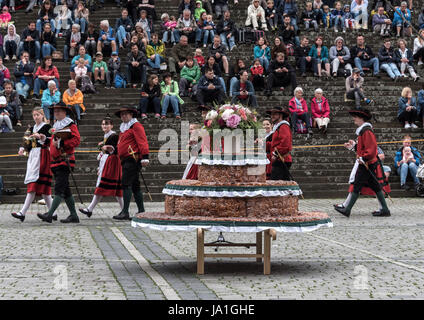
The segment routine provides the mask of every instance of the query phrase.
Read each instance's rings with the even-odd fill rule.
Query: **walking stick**
[[[288,168],[287,165],[286,165],[283,157],[279,152],[277,148],[275,148],[274,153],[275,151],[280,160],[283,164],[284,167],[288,173],[289,177],[292,181],[295,181]],[[302,192],[300,195],[303,200],[304,200],[304,197]]]
[[[149,189],[143,175],[142,170],[140,170],[140,174],[144,185],[145,187],[150,200],[151,201],[153,202]],[[137,162],[137,160],[135,156],[135,152],[132,148],[130,144],[128,147],[128,151],[130,155],[131,154],[135,161]]]
[[[391,202],[393,205],[394,203],[391,197],[390,196],[384,189],[381,185],[380,183],[374,174],[369,168],[369,166],[365,163],[364,165],[367,170],[375,181],[376,182],[378,183],[385,194]],[[384,172],[383,173],[384,175]]]
[[[83,204],[84,204],[80,193],[77,185],[76,181],[72,172],[72,167],[71,169],[68,157],[65,157],[65,161],[67,165],[70,172],[71,177],[73,181],[75,187],[80,201],[82,205]]]

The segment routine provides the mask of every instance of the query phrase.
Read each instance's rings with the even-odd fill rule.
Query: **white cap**
[[[0,99],[0,105],[6,105],[7,103],[6,97],[5,96],[1,96]]]

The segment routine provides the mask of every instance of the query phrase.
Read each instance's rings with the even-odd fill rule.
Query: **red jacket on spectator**
[[[264,73],[264,69],[261,65],[259,66],[254,67],[256,66],[254,66],[250,68],[250,69],[252,76],[257,75],[263,75]]]
[[[197,62],[199,66],[199,67],[203,67],[205,64],[205,59],[204,57],[200,55],[200,56],[195,55],[194,58]]]
[[[295,97],[293,97],[289,102],[289,109],[290,113],[296,112],[299,115],[303,114],[306,112],[308,112],[308,108],[306,100],[303,97],[301,103],[302,104],[302,108],[300,109],[298,109],[296,104]]]
[[[316,103],[316,98],[314,97],[311,102],[311,110],[313,119],[318,118],[329,118],[330,112],[330,110],[328,101],[329,100],[324,97],[322,97],[321,109],[319,106],[317,102]]]
[[[59,73],[56,67],[54,65],[52,68],[46,69],[42,69],[40,65],[37,70],[35,74],[35,77],[42,76],[53,76],[57,79],[59,79]]]

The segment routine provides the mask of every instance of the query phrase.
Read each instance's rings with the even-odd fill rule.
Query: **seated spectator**
[[[79,25],[80,25],[80,27],[81,33],[85,33],[86,31],[87,24],[89,23],[89,16],[90,12],[89,11],[85,6],[83,1],[79,1],[77,7],[74,11],[74,15],[75,23]]]
[[[265,71],[261,64],[260,63],[259,59],[255,59],[253,65],[250,69],[251,77],[251,81],[254,87],[258,90],[262,90],[265,86]],[[230,89],[231,91],[231,86]]]
[[[350,5],[346,4],[343,9],[344,13],[344,16],[345,26],[347,30],[353,31],[353,30],[355,26],[355,18],[354,14],[350,11]]]
[[[396,64],[396,59],[394,49],[392,48],[390,39],[385,39],[383,46],[380,49],[378,55],[380,66],[381,69],[386,71],[388,73],[389,77],[395,81],[399,80],[398,79],[401,75]]]
[[[282,42],[281,38],[277,36],[277,37],[274,38],[274,45],[271,50],[271,60],[274,60],[278,52],[282,52],[287,56],[288,54],[286,45]]]
[[[92,56],[96,53],[97,47],[97,41],[99,37],[99,34],[97,30],[95,30],[95,27],[93,23],[89,23],[88,26],[88,28],[86,36],[87,36],[84,46],[89,55]]]
[[[215,75],[213,69],[207,68],[204,75],[199,79],[199,83],[197,89],[197,100],[201,108],[205,108],[207,103],[212,103],[214,102],[218,104],[223,104],[225,97],[225,92],[221,83],[219,79]]]
[[[322,20],[324,27],[326,31],[330,28],[332,27],[332,23],[330,7],[327,5],[323,5],[322,10]]]
[[[75,79],[75,74],[74,69],[77,63],[80,58],[83,58],[88,69],[89,76],[91,76],[92,69],[91,68],[92,63],[92,59],[90,55],[86,53],[86,50],[84,46],[80,45],[78,49],[78,55],[74,56],[74,57],[71,62],[70,74],[71,78],[71,79]]]
[[[413,56],[414,60],[417,61],[418,66],[422,66],[424,62],[423,63],[424,57],[424,29],[420,29],[422,30],[419,30],[419,36],[418,36],[414,39]]]
[[[7,29],[7,27],[11,21],[12,18],[10,12],[9,14],[9,9],[6,5],[2,7],[2,11],[0,15],[0,28],[5,29]]]
[[[39,33],[36,29],[36,23],[32,21],[30,21],[27,28],[25,28],[20,39],[20,43],[18,49],[18,57],[24,50],[28,52],[29,52],[31,57],[35,57],[37,65],[39,62],[40,64],[40,52]]]
[[[117,52],[112,52],[111,57],[108,62],[107,66],[108,68],[106,80],[107,80],[106,87],[106,89],[115,88],[113,85],[116,75],[120,73],[120,69],[121,61],[119,57]]]
[[[229,94],[231,98],[232,96],[233,88],[236,81],[240,80],[240,72],[248,69],[243,59],[239,58],[231,66],[229,72],[230,83]],[[208,66],[214,68],[214,74],[220,76],[220,71],[216,70],[212,64]]]
[[[415,82],[419,80],[420,77],[416,73],[413,66],[413,55],[411,51],[407,48],[406,47],[406,41],[402,39],[401,38],[398,42],[398,48],[396,49],[395,50],[394,54],[396,62],[398,63],[402,78],[403,77],[407,77],[404,72],[407,70]]]
[[[221,43],[225,46],[227,50],[231,51],[236,47],[234,34],[235,35],[237,31],[235,25],[234,21],[232,20],[230,15],[230,11],[225,11],[221,19],[217,25],[216,30],[221,39]]]
[[[364,78],[360,76],[360,71],[358,68],[354,68],[352,72],[352,75],[346,78],[346,96],[348,99],[355,100],[355,106],[357,110],[361,107],[361,103],[362,99],[367,104],[369,104],[373,102],[372,100],[365,97],[363,88]]]
[[[195,51],[195,53],[194,58],[200,68],[204,66],[205,64],[205,59],[203,55],[202,50],[201,48],[197,48]]]
[[[136,83],[140,82],[144,84],[146,81],[146,64],[147,60],[145,54],[139,50],[137,45],[133,44],[131,47],[131,51],[127,55],[127,74],[128,84],[136,88]]]
[[[179,105],[181,105],[185,102],[179,97],[179,90],[177,81],[173,80],[170,73],[165,73],[163,79],[164,79],[161,83],[162,102],[161,100],[162,107],[161,114],[161,119],[165,119],[169,105],[171,105],[176,119],[181,119]]]
[[[90,79],[88,66],[86,64],[84,59],[83,58],[79,58],[76,62],[76,64],[74,68],[75,78],[74,80],[76,81],[78,87],[79,86],[81,89],[82,85],[82,81],[84,77],[88,77],[86,78]]]
[[[424,89],[422,89],[418,92],[417,97],[417,112],[419,120],[422,120],[423,126],[424,128]]]
[[[161,103],[160,99],[161,95],[161,88],[159,84],[159,77],[155,74],[153,74],[148,77],[147,83],[143,85],[141,94],[141,98],[139,102],[139,111],[143,120],[148,118],[147,113],[149,108],[153,107],[156,119],[160,118],[161,107]]]
[[[220,66],[222,70],[223,68],[225,73],[227,76],[229,72],[229,68],[228,59],[226,55],[226,51],[225,47],[221,43],[220,36],[216,35],[215,34],[213,42],[214,43],[209,46],[209,55],[214,56],[214,57],[216,61]]]
[[[147,40],[150,41],[153,25],[151,21],[147,18],[147,13],[145,10],[141,10],[139,16],[139,20],[138,18],[137,23],[140,23],[143,29],[147,34]]]
[[[329,54],[327,46],[323,46],[323,39],[321,36],[317,36],[315,40],[315,44],[312,46],[308,55],[314,59],[316,65],[316,69],[317,73],[316,72],[315,76],[321,77],[323,72],[325,77],[329,77],[330,75],[330,71]],[[322,65],[324,65],[325,71],[322,71]]]
[[[415,96],[413,98],[412,89],[408,87],[404,87],[402,91],[401,96],[399,99],[399,107],[397,115],[399,121],[403,124],[405,129],[415,129],[419,127],[414,123],[418,120],[418,114],[419,112],[417,102]]]
[[[278,24],[279,16],[277,12],[277,8],[274,5],[274,1],[272,0],[268,0],[267,3],[267,5],[265,9],[265,17],[270,30],[275,31],[278,29]]]
[[[131,39],[134,35],[137,36],[138,42],[141,42],[141,47],[139,43],[139,49],[145,51],[145,49],[147,46],[149,41],[147,32],[143,29],[142,25],[140,22],[136,22],[134,30],[135,29],[131,34]],[[129,43],[129,48],[131,48],[131,44],[133,43]]]
[[[312,135],[312,131],[311,127],[310,116],[308,112],[308,108],[306,100],[303,97],[303,90],[300,86],[294,89],[294,96],[289,102],[289,110],[291,114],[291,121],[293,133],[296,133],[297,121],[299,119],[305,122],[308,131],[308,135]]]
[[[406,185],[406,180],[409,173],[412,178],[414,182],[416,188],[419,184],[419,178],[416,176],[418,168],[420,164],[421,158],[420,152],[416,148],[411,146],[411,138],[409,135],[405,135],[403,141],[403,146],[396,152],[394,160],[394,165],[397,172],[400,177],[400,185],[401,189],[408,190],[408,188]]]
[[[259,26],[259,21],[261,24],[261,29],[265,31],[268,31],[267,25],[265,17],[265,12],[263,8],[259,5],[259,0],[252,0],[252,4],[248,6],[247,20],[246,18],[245,26],[248,27],[252,26],[254,30],[257,30]]]
[[[366,30],[368,29],[368,10],[367,5],[368,7],[368,1],[366,0],[352,0],[351,7],[350,7],[353,14],[355,18],[355,29],[360,29],[362,23],[362,28]]]
[[[157,16],[155,8],[155,1],[153,0],[141,0],[141,3],[139,3],[137,11],[138,9],[139,13],[140,11],[144,10],[147,12],[147,16],[148,18],[153,20],[157,20]]]
[[[328,104],[328,99],[323,96],[323,90],[319,88],[315,90],[315,97],[311,101],[311,109],[313,122],[313,126],[318,128],[321,132],[325,134],[327,132],[327,128],[330,121],[329,117],[330,113],[329,102]]]
[[[158,39],[158,35],[157,33],[153,33],[151,37],[152,38],[149,44],[146,49],[147,55],[147,62],[150,67],[155,71],[153,72],[158,72],[160,71],[160,67],[163,62],[165,62],[165,47],[163,43]]]
[[[46,56],[51,56],[54,51],[56,51],[56,46],[57,48],[55,33],[53,32],[49,23],[45,23],[44,26],[43,31],[41,34],[40,38],[41,50],[41,54],[43,58]]]
[[[193,15],[196,21],[199,21],[200,18],[203,13],[207,14],[206,10],[203,7],[202,1],[200,0],[196,0],[195,10],[194,11]]]
[[[396,29],[397,33],[397,37],[401,37],[401,32],[403,32],[403,36],[411,36],[412,34],[411,15],[411,11],[407,8],[407,4],[404,0],[401,4],[400,9],[399,7],[395,8],[394,16],[393,21],[393,25]]]
[[[380,161],[382,165],[384,174],[385,175],[385,179],[388,184],[388,179],[391,173],[391,169],[390,166],[384,165],[383,164],[385,157],[384,151],[378,146],[377,147],[377,154]]]
[[[99,37],[97,45],[97,52],[102,52],[104,55],[109,56],[110,52],[117,51],[116,41],[115,39],[114,32],[113,28],[109,26],[109,24],[108,20],[102,20],[100,23],[100,28]],[[110,50],[106,55],[104,51],[107,47],[109,51]]]
[[[424,29],[424,8],[423,8],[421,13],[419,15],[418,19],[418,23],[419,29]]]
[[[331,11],[332,26],[333,25],[334,26],[334,30],[337,34],[338,30],[338,26],[340,26],[344,33],[345,31],[346,33],[346,28],[344,16],[344,13],[341,2],[337,1],[335,5],[335,9]]]
[[[215,13],[217,17],[219,20],[225,11],[229,11],[228,2],[228,0],[214,0],[214,5]],[[238,0],[234,0],[234,4],[238,4]]]
[[[22,104],[19,97],[18,93],[14,90],[13,89],[13,83],[9,80],[8,80],[3,83],[4,90],[0,92],[0,96],[5,96],[7,101],[7,105],[8,109],[12,111],[10,116],[11,120],[16,121],[16,125],[18,126],[22,126],[22,117],[23,115]]]
[[[7,102],[6,97],[2,96],[0,96],[0,133],[4,132],[3,131],[2,127],[4,122],[8,128],[10,132],[15,132],[15,130],[13,128],[12,123],[10,118],[12,110],[7,106]]]
[[[63,101],[66,105],[71,106],[74,111],[75,114],[77,119],[75,120],[80,121],[81,119],[81,115],[83,115],[84,114],[86,109],[83,103],[84,97],[83,93],[78,89],[77,90],[76,81],[74,80],[69,80],[68,83],[68,89],[64,91],[63,96]]]
[[[10,80],[10,72],[8,68],[3,64],[3,60],[0,56],[0,90],[4,89],[3,88],[3,83],[8,80]]]
[[[194,64],[193,56],[188,56],[186,60],[186,65],[182,69],[180,74],[179,87],[180,96],[183,97],[191,96],[196,94],[197,85],[201,75],[200,67]]]
[[[128,10],[126,9],[122,9],[120,18],[116,19],[115,29],[116,33],[116,36],[118,40],[119,48],[123,50],[124,46],[130,41],[127,39],[127,35],[131,34],[132,29],[133,31],[134,25],[132,21],[128,16]]]
[[[266,84],[266,88],[264,93],[269,97],[272,93],[272,88],[275,86],[280,86],[280,90],[285,90],[283,89],[291,84],[292,92],[297,85],[295,71],[291,65],[285,60],[285,55],[282,53],[278,53],[276,59],[271,62],[268,71],[268,76]]]
[[[35,64],[29,61],[29,53],[25,51],[21,53],[21,61],[17,62],[14,70],[14,75],[16,80],[15,83],[16,90],[21,99],[25,102],[31,89],[33,88],[33,83]]]
[[[284,17],[286,16],[290,17],[290,24],[295,28],[293,29],[297,32],[298,29],[297,24],[297,11],[298,11],[297,7],[296,0],[280,0],[278,7],[277,5],[277,10],[280,16]],[[284,41],[286,44],[288,43]]]
[[[243,105],[247,105],[256,108],[258,107],[257,100],[255,95],[255,91],[252,83],[248,79],[249,75],[247,71],[245,70],[240,72],[240,80],[236,81],[233,88],[231,104],[234,104],[240,101]]]
[[[44,28],[45,23],[49,23],[53,32],[55,32],[55,21],[56,15],[53,11],[53,7],[50,1],[49,2],[48,0],[43,3],[39,12],[38,19],[36,23],[36,28],[39,33],[41,33]]]
[[[338,71],[341,66],[344,71],[348,70],[350,76],[352,72],[352,67],[349,62],[351,58],[350,52],[347,46],[344,45],[344,39],[341,37],[337,37],[335,41],[335,45],[330,48],[329,55],[332,66],[332,74],[334,78],[338,75]],[[342,73],[346,75],[346,72]]]
[[[147,45],[144,44],[144,41],[140,40],[136,34],[133,34],[131,37],[130,43],[128,45],[129,50],[133,44],[136,44],[140,51],[144,52],[145,54]],[[145,40],[144,38],[143,40]]]
[[[182,35],[184,35],[190,40],[188,41],[194,42],[196,37],[196,33],[202,32],[201,31],[197,26],[197,25],[194,19],[191,15],[190,11],[186,9],[183,13],[182,17],[178,19],[177,24],[177,26],[173,33],[174,33],[174,38],[176,42],[179,42]]]
[[[283,24],[279,31],[279,34],[283,41],[287,46],[290,45],[294,45],[299,46],[300,44],[299,38],[296,35],[295,27],[291,24],[290,16],[285,16],[283,19]]]
[[[55,83],[55,87],[59,87],[59,73],[55,65],[53,65],[51,56],[47,56],[43,58],[42,65],[38,67],[36,72],[34,76],[35,77],[34,92],[34,98],[39,99],[41,89],[44,90],[48,87],[48,83],[52,81]]]
[[[169,70],[172,74],[179,73],[181,69],[182,69],[186,62],[186,56],[191,55],[193,50],[188,43],[188,39],[187,36],[181,36],[179,43],[174,46],[171,51],[171,55],[168,62],[169,64]]]
[[[168,13],[164,13],[161,17],[162,22],[161,26],[162,26],[163,37],[162,40],[164,44],[168,44],[170,41],[173,46],[176,43],[174,35],[174,30],[176,29],[177,25],[177,19],[173,16],[169,17]]]
[[[42,100],[41,98],[41,103],[47,121],[45,122],[50,123],[50,119],[52,118],[50,112],[50,108],[55,105],[61,101],[61,95],[56,85],[56,81],[50,80],[47,85],[48,89],[43,91]]]
[[[204,76],[208,68],[214,70],[214,75],[217,77],[221,84],[225,94],[226,92],[226,87],[224,79],[222,77],[222,72],[220,67],[218,63],[217,64],[214,56],[209,56],[207,60],[205,65],[201,68],[201,72]]]
[[[379,60],[374,54],[371,48],[367,45],[365,45],[364,36],[359,34],[357,37],[357,45],[350,49],[351,57],[354,61],[355,67],[359,69],[361,77],[364,77],[363,66],[368,68],[373,67],[373,76],[379,77]]]
[[[257,44],[254,48],[254,59],[259,59],[261,63],[261,64],[264,68],[266,72],[267,71],[271,58],[270,49],[266,40],[262,37],[260,37],[257,42]]]
[[[392,22],[389,18],[384,12],[384,7],[378,7],[378,12],[374,15],[372,19],[372,23],[373,31],[376,33],[380,33],[381,36],[389,36],[389,32],[391,27]]]
[[[295,52],[296,66],[300,69],[301,75],[302,77],[306,77],[306,71],[309,70],[313,71],[314,75],[318,73],[317,69],[317,65],[314,58],[312,58],[309,54],[309,53],[311,49],[309,45],[309,39],[305,36],[303,36],[300,45],[295,48]],[[275,56],[273,59],[275,60]]]
[[[94,75],[94,79],[95,83],[101,84],[105,84],[108,82],[110,83],[110,81],[105,81],[108,74],[108,70],[107,65],[105,61],[103,61],[103,54],[99,51],[96,55],[95,61],[93,64]]]
[[[77,24],[73,24],[71,29],[66,35],[65,43],[64,48],[64,61],[67,63],[70,57],[72,58],[78,55],[78,48],[84,44],[85,44],[85,38],[86,36],[80,32],[80,26]]]
[[[303,22],[305,29],[305,31],[308,31],[310,27],[313,27],[315,31],[318,31],[318,27],[317,16],[315,9],[313,11],[312,2],[306,2],[306,6],[304,11],[302,13],[301,17],[301,21]]]
[[[3,40],[3,48],[5,56],[5,61],[9,61],[11,59],[15,61],[16,59],[17,61],[17,50],[20,43],[20,37],[16,32],[16,27],[12,24],[11,23],[8,27],[7,32]]]
[[[180,4],[179,3],[178,12],[179,16],[182,16],[184,11],[185,10],[189,10],[192,15],[194,15],[196,6],[195,1],[196,0],[182,0]]]
[[[72,15],[72,10],[69,9],[67,5],[61,5],[58,15],[57,14],[55,22],[56,30],[56,37],[62,37],[62,35],[67,33],[70,29],[73,24]]]
[[[323,16],[323,11],[322,6],[323,8],[324,4],[322,0],[314,0],[313,3],[313,8],[315,11],[317,15],[317,18],[319,25],[323,25],[322,14]]]
[[[215,28],[215,24],[212,19],[212,15],[207,15],[206,17],[206,21],[203,21],[203,47],[207,47],[208,42],[209,43],[213,43],[213,40],[216,32]],[[210,42],[209,40],[210,38]]]

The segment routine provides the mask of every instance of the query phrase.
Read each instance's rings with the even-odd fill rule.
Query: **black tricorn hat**
[[[60,108],[66,111],[67,115],[75,115],[74,111],[70,105],[66,105],[63,101],[60,102],[49,107],[49,109],[53,109],[52,110]]]
[[[126,111],[131,112],[133,113],[133,117],[136,118],[138,114],[137,108],[134,106],[121,106],[119,110],[115,112],[115,115],[119,118],[120,118],[121,112]]]
[[[284,116],[282,117],[288,117],[290,113],[289,112],[287,109],[279,106],[275,107],[271,108],[273,109],[269,109],[265,112],[268,114],[275,113],[280,113]]]
[[[366,121],[368,121],[372,119],[372,115],[370,111],[364,108],[360,108],[351,110],[348,111],[351,116],[359,117],[365,120]]]

